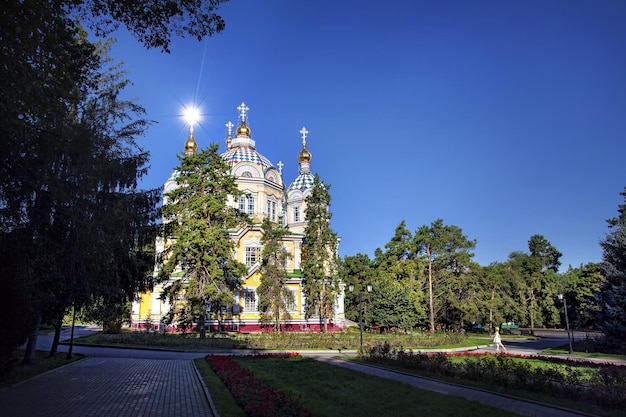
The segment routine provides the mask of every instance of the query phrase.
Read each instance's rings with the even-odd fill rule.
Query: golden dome
[[[194,130],[190,130],[190,133],[187,140],[186,141],[184,146],[184,150],[185,154],[189,154],[196,153],[198,147],[197,143],[194,138],[193,131]]]
[[[310,153],[306,148],[307,147],[303,147],[298,156],[298,160],[300,163],[305,162],[310,162],[311,158],[311,154]]]
[[[236,135],[239,136],[239,135],[250,136],[250,129],[247,125],[246,127],[245,121],[242,121],[240,125],[238,127],[236,131]]]

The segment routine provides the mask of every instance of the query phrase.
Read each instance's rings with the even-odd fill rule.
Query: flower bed
[[[585,401],[611,408],[626,408],[626,367],[579,361],[570,359],[523,355],[480,353],[448,353],[426,354],[419,352],[391,349],[388,344],[373,346],[362,356],[366,361],[422,371],[456,378],[484,382],[494,386],[506,387],[533,392],[548,392],[555,396],[564,396],[572,399]],[[543,366],[531,366],[531,362],[518,359],[530,359],[545,362]],[[584,373],[579,369],[582,366],[588,368],[589,372]],[[452,357],[465,357],[465,360],[456,360]]]
[[[273,388],[263,381],[256,378],[250,370],[242,367],[229,355],[208,355],[206,359],[212,369],[224,383],[231,393],[236,401],[249,417],[308,417],[313,415],[299,403],[289,398],[282,392]],[[246,357],[262,358],[271,357],[286,357],[299,356],[298,353],[250,355]]]

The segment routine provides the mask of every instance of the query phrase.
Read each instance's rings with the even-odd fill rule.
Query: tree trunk
[[[491,304],[489,310],[489,332],[491,333],[493,329],[493,301],[495,298],[495,292],[497,288],[495,285],[492,289]]]
[[[34,362],[39,328],[41,324],[42,317],[42,313],[38,311],[37,315],[36,320],[28,340],[25,350],[23,360],[23,364],[30,364]]]
[[[64,314],[64,313],[63,309],[57,318],[57,319],[55,323],[55,332],[51,348],[49,354],[50,357],[54,356],[57,352],[60,339],[60,334],[62,329],[62,325]]]
[[[199,335],[200,339],[205,339],[206,337],[206,330],[205,328],[206,318],[204,313],[199,316],[198,321],[198,327]],[[219,313],[218,315],[218,331],[219,329]]]
[[[433,291],[432,274],[432,260],[430,250],[430,248],[427,249],[428,265],[428,269],[429,291],[429,306],[430,328],[430,332],[435,332],[434,311]]]

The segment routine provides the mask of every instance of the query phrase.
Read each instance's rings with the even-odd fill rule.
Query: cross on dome
[[[239,116],[242,122],[245,122],[246,120],[246,114],[249,109],[245,104],[243,101],[240,106],[236,107],[239,112]]]
[[[277,167],[278,165],[280,175],[282,176],[282,170],[284,166],[284,165],[281,160],[277,163]]]
[[[306,145],[306,139],[309,132],[307,131],[305,127],[301,127],[303,128],[298,132],[302,135],[302,139],[303,147],[307,146]]]
[[[231,138],[232,136],[232,135],[234,124],[230,121],[224,125],[227,127],[228,137]]]

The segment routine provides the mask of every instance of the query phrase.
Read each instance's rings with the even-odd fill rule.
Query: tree
[[[2,242],[15,242],[21,261],[4,263],[8,268],[2,278],[3,296],[11,300],[0,324],[12,323],[19,328],[3,346],[0,361],[4,361],[12,350],[29,337],[25,360],[30,360],[37,337],[38,324],[45,314],[58,318],[68,305],[102,295],[89,289],[96,287],[102,289],[110,286],[93,285],[97,279],[107,276],[112,284],[123,282],[122,288],[137,287],[125,280],[130,276],[137,278],[136,269],[130,267],[128,255],[146,257],[142,243],[145,222],[136,217],[135,232],[126,236],[114,253],[100,243],[113,236],[83,233],[112,230],[94,217],[86,230],[82,221],[97,212],[82,209],[97,200],[113,211],[118,210],[130,215],[133,209],[125,210],[124,201],[136,203],[143,199],[148,205],[134,206],[135,215],[152,216],[150,206],[156,193],[133,192],[138,179],[145,171],[147,153],[134,149],[134,144],[109,135],[115,130],[128,138],[143,131],[146,121],[126,122],[143,110],[134,104],[120,100],[117,95],[108,98],[98,86],[102,77],[100,57],[81,31],[75,16],[82,16],[99,35],[110,31],[117,22],[122,22],[147,45],[168,50],[170,33],[188,33],[199,38],[223,30],[223,22],[213,12],[222,1],[143,2],[139,1],[60,1],[46,2],[6,0],[0,12],[0,55],[0,137],[0,233]],[[131,175],[130,183],[116,176],[115,170],[94,170],[104,159],[117,157],[117,169]],[[123,290],[114,297],[119,301],[129,293]],[[101,266],[105,262],[115,266],[115,271]],[[114,173],[95,180],[96,174]],[[95,197],[93,183],[102,194]],[[109,139],[95,144],[93,138]],[[85,244],[84,237],[91,239],[91,244]],[[81,188],[71,190],[77,182]],[[94,105],[95,114],[87,108]],[[7,258],[11,251],[2,251]],[[192,15],[192,19],[177,20]],[[111,258],[101,256],[110,252]]]
[[[225,21],[216,12],[226,0],[166,0],[146,2],[142,0],[58,0],[58,3],[66,7],[71,13],[79,16],[97,36],[101,37],[109,35],[121,24],[142,43],[148,48],[158,48],[169,53],[172,33],[178,36],[190,35],[200,40],[207,36],[212,36],[223,31],[225,27]]]
[[[335,298],[339,290],[337,275],[337,248],[338,240],[336,235],[330,226],[331,213],[329,209],[331,199],[329,191],[330,185],[323,183],[316,174],[311,191],[306,198],[306,211],[305,220],[307,224],[304,233],[304,248],[302,259],[302,264],[304,283],[304,292],[306,296],[305,310],[307,317],[319,316],[321,328],[326,333],[329,319],[333,318],[334,314]]]
[[[367,323],[379,327],[383,330],[394,328],[400,328],[406,330],[413,328],[424,322],[426,317],[423,305],[424,299],[422,265],[421,261],[417,256],[416,249],[411,232],[407,229],[405,221],[401,221],[395,230],[394,235],[389,242],[385,244],[385,250],[377,250],[374,263],[373,293],[367,297],[370,301],[366,317]]]
[[[597,328],[596,317],[600,310],[600,306],[598,303],[598,297],[604,284],[605,279],[601,272],[601,264],[597,263],[588,263],[575,268],[569,267],[562,277],[563,285],[562,291],[567,301],[570,323],[573,328],[578,328],[593,329]]]
[[[477,243],[470,240],[462,234],[462,229],[453,225],[448,226],[444,224],[442,219],[438,219],[429,226],[423,225],[415,232],[414,240],[418,253],[424,257],[426,263],[428,283],[428,298],[430,330],[435,332],[435,289],[442,293],[447,292],[445,286],[450,284],[450,280],[456,279],[465,272],[473,255],[472,251]]]
[[[359,318],[359,298],[358,294],[366,292],[366,288],[367,284],[372,282],[373,274],[373,269],[372,262],[367,254],[358,253],[353,256],[345,256],[343,260],[338,264],[338,275],[341,281],[346,285],[354,285],[353,293],[346,292],[346,298],[344,306],[346,318],[353,321],[358,322]]]
[[[525,315],[528,319],[532,334],[537,324],[546,326],[560,323],[558,308],[555,304],[556,297],[559,290],[559,277],[557,273],[560,263],[559,259],[562,255],[543,235],[532,235],[528,242],[529,254],[522,252],[514,252],[509,255],[509,265],[516,277],[517,281],[521,283],[519,298],[520,303],[526,306],[527,310]]]
[[[246,215],[228,204],[229,198],[237,198],[241,194],[228,167],[218,152],[218,144],[214,143],[207,148],[197,153],[179,155],[180,163],[175,172],[178,187],[166,194],[168,203],[163,206],[164,226],[163,237],[172,237],[166,246],[163,255],[163,263],[159,273],[160,279],[169,280],[174,272],[179,269],[183,272],[183,276],[169,284],[165,294],[171,299],[183,295],[188,302],[188,308],[191,317],[197,325],[201,339],[206,337],[205,324],[207,312],[213,313],[219,317],[221,308],[233,302],[233,291],[241,287],[241,278],[248,269],[234,258],[235,241],[229,237],[229,231],[242,227],[247,223],[248,219]]]
[[[607,220],[610,230],[601,243],[603,254],[603,261],[601,265],[602,273],[606,279],[601,291],[598,295],[598,301],[600,308],[597,318],[598,325],[604,334],[604,339],[608,349],[621,352],[626,351],[626,303],[626,204],[619,204],[618,209],[618,216]],[[626,188],[619,194],[626,199]]]
[[[285,320],[289,319],[289,315],[287,307],[294,302],[294,296],[292,292],[286,288],[287,274],[287,263],[290,257],[289,253],[283,244],[283,238],[290,232],[280,226],[274,226],[269,219],[269,217],[265,217],[262,224],[263,232],[262,242],[263,246],[261,257],[261,283],[257,289],[257,293],[259,296],[259,307],[262,313],[262,322],[273,322],[274,330],[281,331],[281,320]]]

